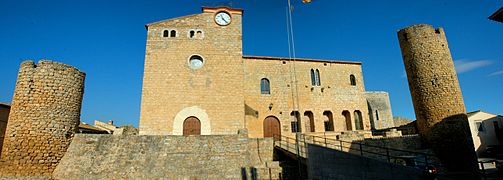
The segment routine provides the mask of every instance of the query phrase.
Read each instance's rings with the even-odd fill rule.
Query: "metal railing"
[[[316,136],[302,134],[296,138],[279,135],[274,135],[274,145],[295,154],[299,151],[299,155],[302,157],[307,158],[307,144],[314,144],[325,147],[341,151],[383,161],[396,164],[407,166],[423,167],[426,168],[431,167],[440,168],[440,164],[437,158],[432,154],[387,147],[368,144],[356,141],[346,141],[317,136]],[[298,146],[299,150],[296,150]],[[297,140],[299,144],[297,145]]]

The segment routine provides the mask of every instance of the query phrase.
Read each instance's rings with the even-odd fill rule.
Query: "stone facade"
[[[392,127],[395,127],[394,123],[393,118],[389,96],[387,92],[365,92],[365,96],[368,104],[369,116],[370,121],[372,130],[373,129],[384,129]]]
[[[299,122],[297,131],[304,132],[371,130],[362,72],[360,62],[352,62],[333,60],[323,60],[299,58],[295,59],[271,57],[242,56],[242,10],[220,7],[216,8],[203,8],[203,13],[175,18],[152,23],[147,25],[148,32],[146,50],[140,121],[140,135],[182,135],[185,120],[192,116],[200,120],[200,135],[236,134],[239,128],[248,128],[250,137],[264,137],[264,124],[266,118],[276,119],[279,123],[280,130],[274,134],[292,136],[296,125],[293,110],[298,112]],[[227,25],[217,25],[215,18],[219,12],[227,13],[232,21]],[[197,57],[203,60],[192,64],[191,57]],[[267,81],[268,89],[263,89],[262,81]],[[296,70],[295,79],[292,70],[294,65]],[[316,83],[312,82],[316,72]]]
[[[140,134],[159,135],[181,135],[183,123],[186,118],[192,116],[198,118],[201,124],[201,134],[205,135],[214,134],[236,134],[238,130],[244,128],[243,62],[242,57],[242,46],[241,42],[242,34],[241,26],[242,10],[223,8],[219,9],[205,8],[203,13],[166,20],[146,25],[148,30],[147,37],[140,119]],[[232,23],[226,26],[219,26],[213,21],[216,11],[226,11],[232,16]],[[198,69],[192,69],[189,60],[194,55],[201,57],[203,67]],[[163,37],[165,30],[177,33],[170,37]]]
[[[273,116],[280,120],[282,135],[293,136],[291,125],[295,120],[292,114],[292,109],[299,109],[301,123],[300,132],[346,131],[357,130],[370,130],[370,125],[368,117],[367,107],[361,67],[361,63],[357,62],[348,62],[332,60],[298,59],[290,60],[286,58],[261,57],[253,56],[245,56],[245,106],[247,109],[246,117],[247,127],[252,137],[262,137],[264,119]],[[318,70],[320,78],[320,85],[312,85],[310,73],[311,69]],[[261,93],[261,79],[268,79],[270,86],[270,93]],[[356,123],[354,117],[356,111],[360,111],[362,119],[363,129],[357,129]],[[291,74],[292,76],[291,67],[295,65],[297,80],[297,87],[292,81]],[[325,122],[332,121],[334,127],[330,130],[325,128]],[[298,96],[299,107],[292,107],[293,103],[297,103],[297,98],[292,99],[292,92],[296,92],[294,96]],[[346,121],[346,119],[342,114],[343,110],[349,112],[350,116],[350,121]],[[356,85],[350,85],[350,75],[356,76]]]
[[[0,157],[1,155],[2,147],[4,139],[4,137],[7,125],[9,113],[10,111],[10,105],[8,104],[0,103]]]
[[[80,113],[84,87],[84,82],[85,74],[71,66],[47,60],[40,60],[37,65],[32,61],[26,61],[21,64],[12,103],[12,107],[10,112],[0,164],[0,176],[50,176],[52,172],[66,151],[76,130],[80,120]]]
[[[54,172],[54,178],[59,179],[186,179],[279,179],[281,169],[278,163],[272,161],[273,153],[273,142],[271,138],[250,139],[246,134],[199,136],[125,136],[77,134],[63,159]]]
[[[476,159],[462,95],[457,76],[452,59],[445,34],[442,28],[435,29],[430,25],[420,24],[408,27],[403,29],[398,32],[398,36],[408,80],[417,120],[416,121],[419,132],[426,142],[426,144],[432,148],[442,161],[446,168],[451,171],[460,171],[474,173],[477,169]]]

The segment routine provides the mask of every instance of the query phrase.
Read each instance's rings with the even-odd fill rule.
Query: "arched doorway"
[[[183,124],[183,134],[184,136],[193,135],[201,135],[201,124],[198,118],[192,116],[185,119],[185,120]]]
[[[279,120],[275,117],[273,116],[269,116],[264,120],[263,125],[263,133],[264,137],[272,137],[276,136],[275,139],[279,139],[280,135],[281,135],[280,124]]]

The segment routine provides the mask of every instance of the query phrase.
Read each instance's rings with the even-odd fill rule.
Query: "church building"
[[[249,137],[271,137],[275,134],[287,136],[293,136],[296,132],[309,133],[331,133],[349,131],[364,131],[393,127],[392,115],[388,94],[384,92],[365,92],[361,62],[299,58],[270,57],[243,55],[242,46],[242,10],[225,7],[203,7],[200,14],[189,15],[147,24],[147,36],[139,133],[143,135],[210,135],[237,134],[239,129],[248,129]]]

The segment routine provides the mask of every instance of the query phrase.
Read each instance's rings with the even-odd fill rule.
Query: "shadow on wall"
[[[432,149],[443,165],[448,171],[455,172],[465,172],[471,174],[475,173],[478,169],[477,161],[472,138],[470,131],[466,114],[459,114],[451,116],[445,118],[428,129],[424,132],[422,132],[422,139],[425,146]]]
[[[246,104],[245,105],[245,115],[255,116],[253,117],[258,118],[259,114],[259,112],[254,109]]]

